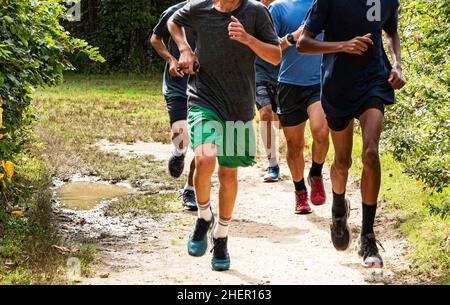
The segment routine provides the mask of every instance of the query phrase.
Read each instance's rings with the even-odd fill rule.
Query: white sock
[[[210,221],[211,221],[213,215],[212,214],[210,206],[210,202],[207,203],[203,205],[200,205],[197,201],[198,211],[198,218],[204,219],[205,220],[209,222]]]
[[[187,151],[187,147],[186,147],[182,149],[181,149],[177,146],[176,146],[173,152],[174,155],[178,157],[179,157],[186,154]]]
[[[231,219],[227,220],[225,220],[221,218],[219,218],[219,220],[215,227],[214,234],[214,238],[224,238],[228,236],[229,227],[231,222]]]
[[[269,167],[276,167],[278,164],[277,157],[271,157],[269,160]]]
[[[187,183],[186,183],[184,187],[184,190],[187,190],[194,191],[194,186],[192,186]]]

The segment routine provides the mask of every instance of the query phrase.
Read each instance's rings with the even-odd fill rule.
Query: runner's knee
[[[236,183],[237,181],[237,174],[236,170],[232,169],[227,169],[221,168],[218,173],[220,183],[224,186],[228,185],[232,185]]]
[[[216,161],[216,157],[214,156],[198,156],[197,158],[196,156],[195,167],[197,172],[209,172],[214,171]]]
[[[311,131],[314,141],[317,145],[325,145],[328,141],[329,131],[327,126],[325,124],[324,126],[314,127],[313,127]]]
[[[297,158],[303,155],[303,152],[305,144],[304,140],[300,140],[296,139],[295,140],[289,139],[287,139],[288,153],[288,157],[293,158]]]
[[[371,168],[378,167],[380,163],[379,157],[379,153],[378,148],[374,147],[368,147],[364,149],[363,156],[363,163],[364,167],[369,168]]]
[[[332,168],[335,171],[339,174],[342,175],[346,175],[348,172],[352,164],[352,160],[351,156],[345,157],[341,157],[335,156],[334,162]]]

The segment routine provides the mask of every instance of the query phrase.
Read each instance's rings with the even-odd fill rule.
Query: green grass
[[[52,249],[52,245],[60,245],[61,241],[55,229],[51,206],[51,194],[49,189],[50,183],[46,166],[43,162],[26,155],[19,155],[15,161],[16,167],[16,174],[13,178],[14,183],[4,194],[3,201],[4,205],[0,213],[0,284],[58,283],[64,281],[59,268],[64,264],[65,256],[59,254]],[[13,217],[9,212],[14,208],[19,208],[25,211],[22,217]]]
[[[15,161],[18,169],[13,184],[5,200],[0,201],[4,205],[2,211],[8,211],[17,206],[27,211],[23,217],[14,218],[7,212],[0,213],[0,284],[62,283],[66,283],[65,266],[70,255],[79,258],[83,275],[89,275],[89,265],[95,257],[95,241],[79,241],[79,245],[65,245],[56,232],[51,209],[50,176],[66,179],[74,174],[97,175],[103,179],[116,182],[126,180],[135,185],[142,179],[155,182],[146,187],[140,187],[140,191],[151,193],[162,189],[168,194],[149,196],[134,196],[124,197],[118,204],[110,208],[109,213],[119,213],[139,211],[143,210],[154,215],[174,211],[169,202],[175,200],[176,190],[181,187],[182,180],[174,181],[168,176],[165,164],[150,157],[140,157],[128,160],[124,159],[117,154],[100,152],[93,144],[102,139],[117,142],[153,141],[168,142],[170,131],[164,103],[161,94],[161,84],[160,77],[152,77],[125,75],[103,76],[89,76],[67,75],[64,83],[56,87],[38,90],[34,95],[34,101],[39,119],[35,124],[34,129],[43,145],[33,145],[30,149],[35,157],[20,154]],[[70,254],[61,254],[51,246],[58,245],[77,250]]]
[[[47,157],[52,165],[52,174],[66,179],[75,173],[90,174],[96,175],[106,180],[127,180],[132,183],[136,183],[140,178],[165,183],[164,188],[175,189],[179,188],[181,182],[174,182],[169,177],[163,163],[154,160],[150,157],[140,157],[129,160],[125,160],[117,154],[100,152],[94,145],[100,140],[106,139],[112,142],[132,143],[138,141],[151,141],[167,143],[170,138],[170,130],[164,102],[161,93],[161,84],[160,77],[124,75],[118,74],[113,76],[95,75],[89,76],[67,75],[63,84],[56,87],[38,91],[33,98],[38,109],[39,119],[36,126],[36,131],[44,145],[39,154]]]
[[[178,194],[174,193],[157,193],[159,194],[145,195],[130,195],[120,198],[119,201],[109,206],[106,211],[107,215],[118,215],[122,214],[126,212],[131,212],[138,213],[145,212],[149,215],[154,218],[158,218],[162,214],[178,211],[179,203],[174,204],[178,198]]]
[[[439,204],[450,193],[448,188],[441,194],[432,194],[424,187],[422,183],[411,178],[404,174],[404,167],[393,159],[390,153],[385,153],[382,157],[383,174],[382,179],[381,199],[389,203],[385,212],[395,214],[399,220],[399,228],[408,238],[413,251],[410,257],[412,263],[411,270],[411,274],[419,281],[429,281],[450,284],[450,247],[446,243],[450,236],[450,218],[444,219],[437,215],[433,215],[427,207],[428,203]]]

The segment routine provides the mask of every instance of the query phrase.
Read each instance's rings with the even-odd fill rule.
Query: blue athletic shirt
[[[398,24],[398,14],[399,0],[391,0],[363,1],[359,0],[315,0],[308,14],[305,24],[305,28],[315,34],[324,33],[324,41],[346,41],[371,32],[374,44],[362,55],[356,55],[345,53],[323,54],[322,75],[322,103],[325,113],[330,117],[343,117],[354,114],[369,98],[376,97],[381,99],[387,104],[395,103],[394,91],[388,83],[389,74],[392,68],[384,49],[382,38],[382,29],[388,33],[396,33]],[[379,3],[379,14],[375,13],[377,2]]]
[[[299,53],[296,49],[295,45],[283,50],[283,55],[278,80],[281,83],[302,86],[310,86],[320,84],[320,75],[321,55],[308,55]],[[301,25],[312,3],[312,0],[277,0],[268,7],[273,17],[275,29],[279,37],[283,37],[297,30]]]

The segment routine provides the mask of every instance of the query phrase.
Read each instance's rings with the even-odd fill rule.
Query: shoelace
[[[316,177],[312,177],[314,186],[316,192],[318,192],[320,196],[325,196],[325,192],[323,183],[321,183],[320,179],[322,178]]]
[[[296,196],[298,196],[297,199],[297,205],[302,206],[306,205],[307,201],[307,193],[305,192],[303,193],[301,193]]]
[[[210,251],[210,253],[214,253],[212,252],[216,251],[217,257],[221,258],[225,258],[226,254],[225,249],[226,251],[226,247],[227,239],[225,238],[220,238],[222,239],[217,239],[214,241],[214,245]]]
[[[363,253],[365,253],[367,258],[368,257],[373,256],[378,254],[378,252],[377,243],[385,252],[385,249],[381,243],[375,238],[369,238],[365,237],[366,240],[365,241],[362,246],[363,246]]]
[[[195,192],[193,191],[183,191],[179,196],[178,198],[183,198],[184,201],[187,202],[195,201]]]

